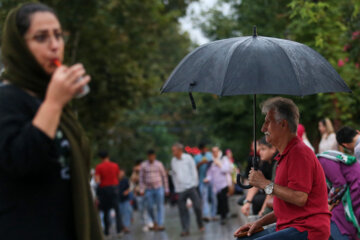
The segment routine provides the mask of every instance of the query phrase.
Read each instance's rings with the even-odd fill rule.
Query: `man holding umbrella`
[[[236,236],[247,231],[247,237],[244,239],[290,239],[295,240],[300,239],[321,240],[325,240],[329,239],[330,233],[330,213],[328,209],[327,198],[327,189],[323,170],[315,155],[296,135],[299,118],[299,110],[292,100],[279,97],[269,99],[262,104],[262,112],[267,115],[261,131],[265,133],[266,141],[278,148],[279,154],[276,158],[278,165],[276,172],[276,177],[274,182],[269,181],[263,176],[262,172],[252,169],[249,175],[249,181],[251,185],[265,190],[266,194],[272,194],[274,197],[274,212],[268,214],[255,222],[249,223],[239,228],[235,233]],[[276,222],[276,227],[271,227],[259,233],[255,233],[258,228]]]

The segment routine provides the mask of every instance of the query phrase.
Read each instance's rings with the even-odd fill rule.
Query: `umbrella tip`
[[[257,33],[257,29],[256,25],[254,25],[253,30],[253,37],[257,37],[258,36]]]

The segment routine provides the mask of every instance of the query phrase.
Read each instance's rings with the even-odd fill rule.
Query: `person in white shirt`
[[[171,161],[172,177],[175,188],[175,192],[178,193],[178,205],[182,228],[181,236],[189,236],[190,221],[190,217],[189,212],[186,205],[187,199],[191,199],[194,209],[198,226],[200,231],[203,232],[204,230],[202,218],[201,200],[197,189],[199,182],[197,170],[194,159],[188,154],[183,153],[183,144],[177,143],[172,146],[173,157]]]
[[[330,150],[338,150],[338,144],[336,140],[336,137],[333,126],[330,120],[331,119],[325,118],[319,121],[319,123],[318,128],[321,135],[321,140],[319,144],[318,153],[321,153]]]

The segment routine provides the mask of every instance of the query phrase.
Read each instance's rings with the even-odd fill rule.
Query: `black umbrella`
[[[196,108],[191,92],[205,92],[225,96],[247,94],[254,94],[254,144],[256,140],[256,94],[283,94],[301,96],[319,93],[336,92],[352,92],[327,60],[314,50],[307,46],[297,42],[282,39],[258,36],[255,27],[253,36],[233,38],[216,41],[200,46],[186,56],[177,66],[163,86],[160,92],[189,92],[193,107]],[[253,166],[255,166],[256,157],[254,153]],[[256,153],[256,144],[254,146]]]

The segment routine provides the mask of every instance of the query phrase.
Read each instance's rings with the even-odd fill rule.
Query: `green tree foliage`
[[[359,112],[357,107],[360,102],[359,94],[360,32],[360,2],[355,0],[347,1],[338,1],[334,0],[326,1],[285,0],[279,1],[257,0],[220,0],[219,4],[230,4],[232,11],[230,15],[226,15],[218,8],[212,9],[204,13],[206,20],[199,24],[206,35],[212,40],[252,34],[252,26],[257,25],[259,35],[284,38],[304,43],[318,51],[334,66],[353,91],[353,94],[338,93],[334,94],[320,94],[301,98],[291,97],[299,106],[301,113],[301,121],[307,129],[308,136],[316,147],[319,137],[317,129],[317,121],[323,117],[329,117],[333,119],[337,128],[342,125],[349,124],[359,128]],[[206,110],[204,121],[208,122],[207,124],[215,126],[212,134],[220,134],[224,145],[234,147],[238,157],[243,160],[246,155],[248,146],[252,138],[252,119],[251,98],[243,96],[220,99],[218,103],[212,102]],[[259,102],[269,97],[259,95]],[[258,125],[259,127],[263,119],[260,119]]]
[[[84,98],[72,102],[84,127],[92,140],[94,152],[101,148],[109,148],[117,161],[121,162],[125,159],[134,161],[139,152],[137,145],[146,141],[135,142],[143,136],[137,136],[130,142],[125,141],[115,142],[117,138],[126,139],[128,132],[136,131],[139,126],[137,121],[145,115],[135,117],[131,114],[135,112],[140,103],[144,102],[151,108],[147,100],[150,96],[158,95],[160,87],[174,67],[189,50],[191,43],[187,35],[180,33],[178,19],[185,14],[187,6],[192,1],[184,0],[144,0],[140,1],[126,0],[104,0],[100,1],[92,0],[43,0],[42,2],[54,8],[58,15],[66,36],[66,46],[65,63],[71,65],[77,62],[82,62],[92,78],[90,85],[91,91],[89,95]],[[0,0],[0,29],[1,29],[8,11],[19,4],[29,1],[17,0]],[[162,130],[158,127],[154,131],[159,135]],[[118,137],[113,137],[114,132],[119,133]],[[146,151],[147,146],[143,145],[142,151]],[[134,148],[137,152],[130,153]]]

